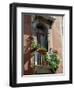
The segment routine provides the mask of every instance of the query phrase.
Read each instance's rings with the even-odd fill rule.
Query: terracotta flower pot
[[[40,48],[37,50],[40,54],[45,55],[47,51],[45,49],[41,48]]]
[[[47,67],[48,63],[47,61],[46,61],[42,61],[42,65],[46,65]]]

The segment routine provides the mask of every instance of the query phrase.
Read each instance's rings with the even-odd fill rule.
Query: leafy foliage
[[[48,61],[49,66],[52,73],[55,73],[58,68],[59,63],[60,61],[57,56],[56,53],[52,53],[48,55],[45,55],[43,58],[43,60]]]
[[[38,49],[40,45],[35,43],[36,42],[32,42],[31,46],[33,49],[36,48]]]

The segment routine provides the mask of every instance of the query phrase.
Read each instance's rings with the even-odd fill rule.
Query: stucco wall
[[[53,48],[53,49],[58,51],[58,55],[60,59],[60,63],[59,67],[57,71],[57,73],[62,73],[63,71],[63,60],[62,56],[63,58],[62,54],[62,50],[63,38],[63,32],[62,34],[63,27],[62,29],[63,21],[63,17],[61,16],[56,16],[56,18],[52,26],[52,42],[53,46],[52,44]]]

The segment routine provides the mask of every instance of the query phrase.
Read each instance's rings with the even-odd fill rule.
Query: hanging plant
[[[40,54],[45,55],[47,52],[46,48],[38,48],[37,50]]]

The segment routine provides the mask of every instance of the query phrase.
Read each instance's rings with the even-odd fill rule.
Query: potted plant
[[[48,65],[51,72],[51,73],[55,73],[58,68],[60,61],[58,57],[56,52],[52,52],[54,53],[50,53],[43,56],[43,65],[46,65],[44,64]]]
[[[46,48],[38,48],[37,50],[41,55],[45,55],[47,52]]]
[[[54,52],[50,54],[49,66],[52,73],[55,73],[58,68],[60,61],[56,53]]]

